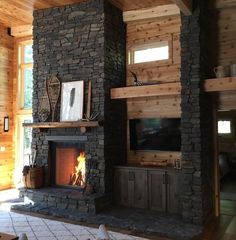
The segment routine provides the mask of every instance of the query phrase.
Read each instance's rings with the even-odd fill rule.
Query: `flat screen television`
[[[153,119],[137,119],[129,120],[130,138],[130,150],[147,150],[168,151],[181,151],[181,133],[180,126],[181,122],[180,118],[157,118]]]

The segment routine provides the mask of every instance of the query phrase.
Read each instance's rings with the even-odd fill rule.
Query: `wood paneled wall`
[[[12,109],[13,101],[12,91],[13,85],[12,77],[13,67],[13,38],[10,36],[8,34],[7,28],[1,27],[0,25],[0,151],[0,168],[0,190],[6,188],[13,186],[13,172],[14,168],[13,151],[13,120],[12,122],[13,117],[13,113]],[[10,122],[10,128],[9,132],[3,132],[3,124],[4,116],[9,116]]]
[[[236,6],[233,6],[229,8],[216,9],[218,10],[215,13],[215,20],[216,28],[214,41],[216,41],[216,48],[211,50],[216,52],[215,56],[216,60],[216,64],[214,65],[225,65],[236,64],[236,10]]]
[[[162,41],[168,41],[170,49],[169,53],[171,58],[169,60],[147,63],[131,64],[129,65],[127,60],[127,86],[134,85],[132,74],[129,72],[132,71],[137,74],[138,80],[147,83],[157,83],[176,82],[180,81],[180,27],[181,23],[180,16],[171,16],[173,17],[160,18],[130,22],[127,25],[127,59],[129,50],[141,44],[147,44]],[[127,100],[128,119],[147,118],[168,117],[172,118],[181,116],[180,100],[180,96],[158,96],[156,97],[151,97],[131,99]],[[128,163],[138,163],[141,161],[156,161],[166,159],[176,160],[180,158],[180,152],[159,152],[151,151],[147,152],[137,151],[130,151],[128,145]],[[129,141],[129,132],[128,134],[128,143]]]

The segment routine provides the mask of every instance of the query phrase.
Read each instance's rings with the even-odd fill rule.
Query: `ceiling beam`
[[[179,8],[180,10],[183,14],[188,16],[192,14],[192,0],[172,0],[172,2],[176,4]]]
[[[32,25],[23,25],[21,26],[11,27],[11,36],[17,37],[21,37],[30,36],[32,35]]]
[[[174,4],[167,4],[169,5],[165,5],[149,8],[147,8],[139,10],[124,11],[123,14],[123,18],[124,22],[127,22],[141,20],[153,18],[165,17],[168,16],[179,15],[180,13],[179,8]]]

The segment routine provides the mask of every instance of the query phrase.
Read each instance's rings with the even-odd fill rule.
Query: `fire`
[[[70,179],[70,185],[83,186],[81,187],[85,186],[85,178],[86,164],[85,160],[86,160],[85,156],[85,152],[80,152],[80,154],[77,158],[77,166],[75,166],[75,171],[71,174]]]

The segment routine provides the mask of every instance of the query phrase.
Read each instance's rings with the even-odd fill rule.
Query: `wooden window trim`
[[[16,72],[17,70],[17,105],[16,103],[17,110],[17,114],[24,115],[31,115],[32,113],[32,109],[24,109],[24,94],[21,93],[24,92],[24,80],[23,82],[24,76],[24,69],[29,68],[33,68],[33,63],[24,63],[24,46],[28,45],[33,43],[32,38],[30,37],[27,38],[22,38],[17,40],[16,43],[17,67]]]

